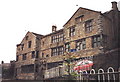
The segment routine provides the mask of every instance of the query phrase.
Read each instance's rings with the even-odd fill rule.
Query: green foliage
[[[65,67],[66,67],[65,71],[67,72],[68,78],[70,80],[76,80],[76,77],[79,76],[78,74],[73,71],[70,70],[74,68],[73,67],[76,65],[73,63],[73,61],[75,58],[75,56],[71,53],[65,53],[63,57]]]

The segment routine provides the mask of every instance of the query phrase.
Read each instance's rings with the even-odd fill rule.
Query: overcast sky
[[[64,27],[63,26],[69,19],[79,7],[82,7],[90,9],[97,11],[103,11],[101,12],[109,11],[111,8],[111,3],[113,0],[0,0],[0,61],[5,60],[3,61],[8,62],[11,60],[15,60],[16,58],[16,44],[19,44],[27,32],[28,31],[34,32],[40,34],[44,34],[42,35],[49,34],[51,31],[51,27],[52,25],[56,25],[58,28],[56,29],[60,29]],[[120,0],[114,0],[115,1],[117,2],[120,1]],[[76,6],[77,5],[79,6]]]

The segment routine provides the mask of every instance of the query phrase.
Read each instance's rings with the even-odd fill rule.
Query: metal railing
[[[99,69],[96,73],[94,69],[90,70],[90,73],[89,73],[86,71],[84,71],[78,74],[80,75],[77,79],[82,81],[83,80],[89,80],[87,81],[92,80],[97,80],[99,82],[117,82],[120,78],[120,68],[119,70],[115,72],[113,68],[111,67],[109,67],[106,72],[102,69]]]
[[[77,80],[83,81],[84,80],[88,80],[86,81],[93,80],[97,80],[99,82],[106,82],[107,79],[107,82],[115,82],[119,80],[120,78],[120,69],[119,67],[118,71],[116,71],[111,67],[110,67],[105,71],[102,69],[101,68],[96,71],[94,70],[96,69],[92,69],[88,72],[89,71],[84,71],[77,73],[79,76],[77,76]],[[45,78],[46,79],[59,77],[65,75],[65,67],[55,67],[47,70],[46,69],[44,74]]]

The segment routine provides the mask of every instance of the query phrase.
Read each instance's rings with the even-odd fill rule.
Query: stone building
[[[16,78],[19,79],[34,79],[35,72],[34,68],[35,70],[35,62],[39,55],[39,50],[41,49],[40,46],[41,45],[40,42],[42,35],[37,34],[32,32],[27,32],[26,36],[24,37],[21,43],[17,45],[16,60]]]
[[[98,56],[101,54],[106,56],[106,53],[110,53],[111,51],[115,51],[116,54],[117,51],[117,55],[116,58],[118,58],[118,53],[120,51],[119,46],[120,46],[119,42],[120,20],[120,12],[117,7],[117,2],[112,2],[112,8],[110,11],[103,13],[89,9],[84,8],[80,7],[73,15],[64,25],[62,29],[58,30],[57,31],[57,26],[52,25],[52,33],[51,33],[47,35],[42,35],[31,32],[27,32],[27,33],[23,39],[20,44],[17,44],[16,63],[16,68],[15,66],[16,71],[15,76],[16,74],[16,79],[27,79],[32,80],[37,79],[35,80],[40,80],[48,78],[48,79],[54,77],[54,71],[52,75],[50,73],[52,69],[59,70],[59,73],[63,62],[63,56],[66,52],[70,53],[74,56],[76,56],[76,59],[88,58],[93,57],[93,58],[98,57],[94,59],[96,64],[92,67],[98,68],[104,64],[105,64],[106,60],[105,58],[103,61],[105,63],[101,63],[101,60],[100,62]],[[119,67],[119,63],[116,63],[116,67]],[[113,52],[112,52],[113,55],[109,57],[115,56]],[[115,59],[114,59],[113,61],[119,61]],[[108,66],[113,66],[111,65],[113,64],[109,65],[107,62]],[[60,73],[57,75],[60,76]],[[99,66],[97,65],[99,62]],[[102,60],[103,58],[100,57]]]
[[[2,63],[0,65],[0,80],[2,77],[2,80],[7,80],[5,79],[9,80],[7,79],[12,79],[12,80],[16,78],[14,76],[15,72],[14,74],[15,70],[15,60],[11,61],[9,62],[11,63],[4,63],[4,61],[2,61]]]

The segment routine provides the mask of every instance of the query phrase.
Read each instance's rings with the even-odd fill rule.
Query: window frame
[[[21,50],[24,50],[24,44],[21,44]]]
[[[42,58],[44,58],[44,53],[42,53]]]
[[[27,53],[26,53],[22,55],[22,60],[26,60],[27,58]]]
[[[36,51],[36,58],[39,58],[39,51]]]
[[[64,54],[64,48],[65,47],[62,46],[58,47],[58,55]]]
[[[70,43],[69,42],[65,44],[65,52],[69,52],[70,50]]]
[[[25,39],[28,40],[29,36],[26,36]]]
[[[93,29],[93,19],[91,19],[86,21],[85,22],[85,32],[87,33],[92,31]]]
[[[69,35],[70,37],[75,36],[75,24],[73,27],[72,25],[69,29]]]
[[[92,47],[94,48],[102,46],[101,39],[102,41],[101,35],[94,35],[96,36],[92,36]]]
[[[52,39],[51,42],[52,43],[54,43],[64,41],[64,34],[63,33],[59,33],[59,34],[54,35],[50,38]]]
[[[56,56],[64,54],[64,47],[62,46],[58,46],[60,47],[55,47],[51,49],[51,56]]]
[[[86,49],[86,39],[84,38],[82,39],[80,39],[76,41],[76,49],[77,51]]]
[[[28,41],[28,48],[31,48],[32,44],[32,41]]]
[[[16,61],[19,61],[19,55],[16,56]]]
[[[35,58],[36,54],[35,56],[35,51],[32,51],[31,53],[31,57],[32,59]]]

